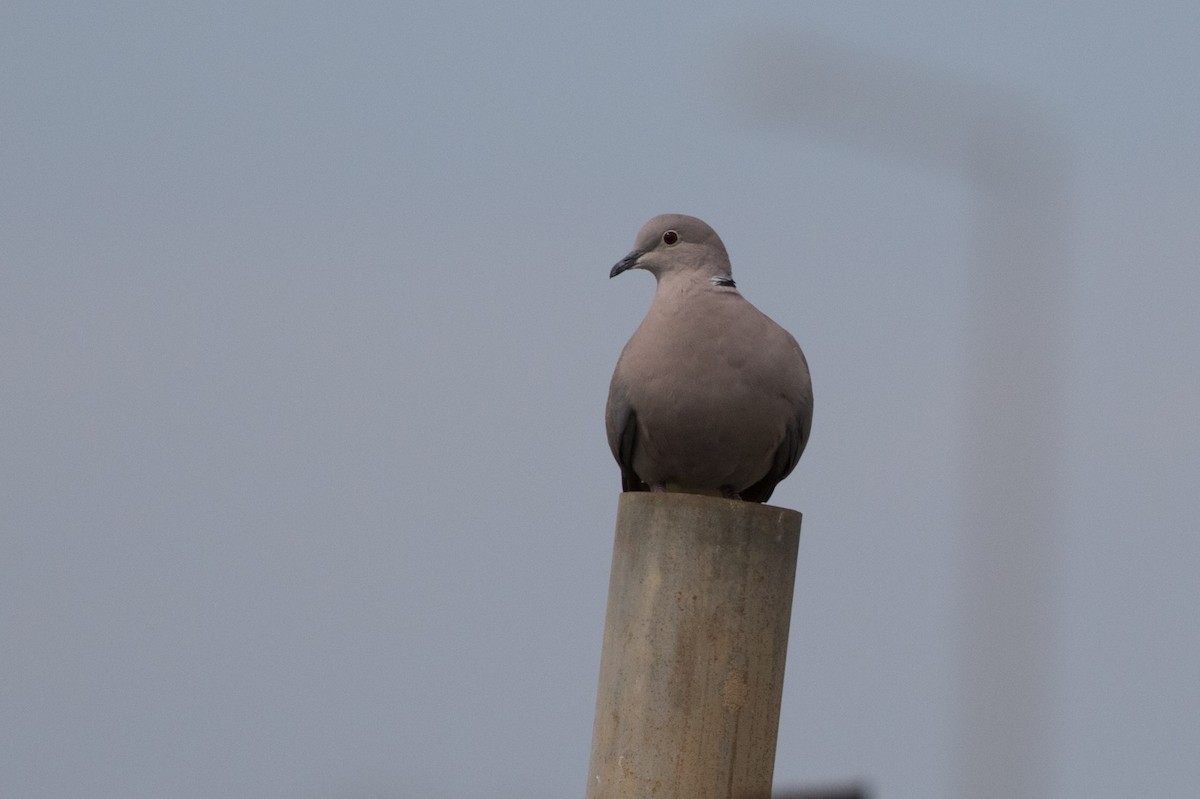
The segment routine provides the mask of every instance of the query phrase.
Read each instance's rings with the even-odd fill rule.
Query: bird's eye
[[[674,245],[678,241],[679,237],[675,230],[668,230],[663,234],[662,239],[665,244],[670,245]]]

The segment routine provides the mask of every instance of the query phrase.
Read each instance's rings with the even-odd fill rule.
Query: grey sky
[[[898,4],[606,4],[269,4],[9,3],[0,13],[0,662],[0,795],[26,797],[543,797],[583,794],[619,474],[605,446],[602,411],[611,365],[651,300],[651,278],[606,279],[646,218],[665,211],[700,215],[723,236],[744,294],[796,336],[809,356],[817,402],[812,439],[798,469],[772,500],[805,513],[776,785],[866,779],[882,797],[949,797],[955,780],[969,390],[970,264],[980,199],[958,175],[754,110],[764,88],[780,83],[778,49],[816,41],[1020,97],[1051,119],[1067,163],[1061,491],[1052,598],[1050,796],[1190,795],[1200,786],[1200,414],[1200,6],[1186,1],[1108,10],[969,2]]]

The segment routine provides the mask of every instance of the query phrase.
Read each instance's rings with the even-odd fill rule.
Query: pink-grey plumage
[[[675,490],[765,502],[797,463],[809,437],[813,405],[811,382],[806,360],[794,337],[745,300],[733,282],[728,254],[717,234],[701,220],[684,215],[662,215],[648,221],[638,235],[634,249],[612,269],[610,278],[635,267],[654,273],[657,284],[652,306],[620,355],[611,381],[606,414],[608,442],[621,470],[623,490]]]

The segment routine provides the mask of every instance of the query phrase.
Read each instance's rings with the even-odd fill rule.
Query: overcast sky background
[[[4,3],[0,25],[0,795],[15,797],[463,798],[583,795],[619,479],[602,431],[611,366],[650,302],[654,281],[641,273],[606,279],[646,218],[665,211],[699,215],[723,236],[742,292],[799,339],[813,368],[816,408],[812,439],[799,467],[771,500],[805,513],[777,762],[776,786],[864,780],[884,798],[950,797],[958,752],[964,468],[969,458],[970,280],[980,198],[959,173],[798,124],[804,113],[764,114],[764,99],[790,96],[785,52],[818,46],[1020,98],[1050,127],[1063,159],[1062,422],[1053,441],[1060,477],[1054,551],[1048,797],[1193,796],[1200,773],[1200,4],[1183,0],[1127,6],[1008,3],[478,3]]]

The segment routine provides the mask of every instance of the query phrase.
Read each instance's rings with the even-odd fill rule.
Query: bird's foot
[[[654,493],[667,493],[666,483],[652,483],[650,486],[650,491]]]
[[[731,486],[725,485],[720,487],[721,494],[723,498],[737,500],[741,500],[740,494],[732,489]]]

